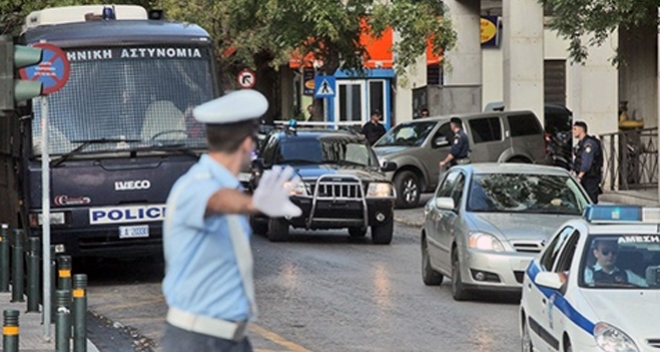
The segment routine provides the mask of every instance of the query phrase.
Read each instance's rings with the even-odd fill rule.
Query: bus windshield
[[[48,99],[48,125],[49,153],[56,155],[68,153],[85,143],[91,141],[107,140],[113,143],[95,143],[86,148],[84,152],[111,152],[119,149],[146,147],[156,145],[175,145],[185,148],[203,148],[205,144],[203,125],[196,122],[191,115],[192,108],[214,98],[214,81],[211,67],[213,60],[210,47],[163,47],[141,46],[84,49],[78,48],[66,51],[72,68],[69,79],[63,88],[43,99]],[[32,124],[33,154],[41,155],[41,125],[42,107],[38,98],[33,103],[34,118]],[[122,140],[129,142],[115,143]]]

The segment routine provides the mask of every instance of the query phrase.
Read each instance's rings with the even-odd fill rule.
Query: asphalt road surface
[[[249,333],[255,351],[406,351],[507,352],[519,350],[517,310],[520,297],[487,295],[470,302],[453,302],[447,280],[441,287],[427,287],[422,284],[420,270],[419,228],[396,224],[393,243],[388,246],[373,245],[369,239],[350,240],[345,231],[323,232],[298,232],[286,243],[271,243],[261,236],[256,236],[253,241],[259,319]],[[158,351],[167,307],[161,293],[163,263],[152,258],[126,262],[110,261],[86,262],[73,270],[86,273],[90,276],[89,309],[98,319],[97,326],[102,324],[123,333],[123,341],[114,334],[95,333],[92,339],[104,351]]]

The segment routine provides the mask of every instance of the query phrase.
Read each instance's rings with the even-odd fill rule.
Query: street
[[[343,231],[308,233],[297,231],[289,242],[271,243],[262,236],[254,236],[253,249],[255,254],[257,297],[260,310],[258,320],[249,332],[255,351],[479,351],[488,352],[517,350],[519,341],[517,314],[519,297],[485,295],[475,301],[462,303],[453,301],[447,280],[441,287],[425,287],[420,275],[419,228],[396,224],[393,243],[388,246],[374,246],[369,238],[351,241]],[[156,346],[161,337],[166,308],[161,292],[163,265],[160,261],[149,259],[130,262],[85,262],[85,269],[90,276],[89,310],[120,326],[127,327],[136,340],[141,340],[142,351],[161,350]],[[93,340],[103,352],[103,346],[114,346],[112,351],[117,351],[117,344]]]

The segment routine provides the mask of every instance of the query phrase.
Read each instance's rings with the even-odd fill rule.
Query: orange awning
[[[369,32],[369,28],[365,20],[362,25],[363,29],[363,33],[360,37],[360,43],[365,46],[368,54],[364,61],[365,68],[393,68],[393,53],[390,51],[393,43],[393,30],[390,26],[385,30],[380,38],[374,38]],[[302,67],[312,67],[315,60],[313,53],[309,53],[303,58],[299,52],[295,52],[289,61],[289,67],[295,69]]]

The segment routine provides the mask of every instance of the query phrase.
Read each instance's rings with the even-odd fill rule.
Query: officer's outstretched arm
[[[290,179],[293,174],[293,169],[289,167],[282,169],[276,165],[272,170],[266,171],[261,178],[259,185],[252,196],[247,195],[240,191],[233,189],[222,189],[216,192],[209,198],[206,208],[206,214],[254,214],[260,212],[271,217],[283,217],[287,216],[296,217],[302,215],[302,210],[290,201],[289,197],[291,190],[295,188],[301,180],[297,177]]]

